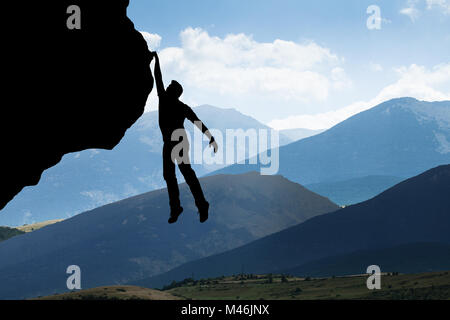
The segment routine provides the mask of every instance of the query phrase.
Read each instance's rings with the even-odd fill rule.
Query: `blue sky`
[[[326,0],[310,1],[288,0],[193,0],[189,1],[153,0],[132,0],[127,12],[138,30],[146,32],[150,47],[159,51],[166,83],[173,78],[179,80],[185,88],[184,101],[192,105],[211,104],[221,107],[232,107],[278,129],[299,127],[326,128],[384,100],[399,96],[411,96],[425,100],[447,100],[450,96],[450,0],[348,0],[344,1]],[[369,30],[365,24],[370,15],[366,11],[370,5],[377,5],[381,11],[381,29]],[[158,106],[154,93],[148,102],[148,110],[153,110]]]

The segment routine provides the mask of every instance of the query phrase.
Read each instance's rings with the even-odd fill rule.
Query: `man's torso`
[[[165,94],[159,97],[159,123],[160,129],[162,133],[164,142],[170,142],[173,132],[178,129],[184,130],[184,122],[187,116],[187,109],[189,107],[177,99],[172,99]]]

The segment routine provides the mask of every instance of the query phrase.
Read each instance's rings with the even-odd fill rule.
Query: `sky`
[[[131,0],[128,13],[137,30],[141,31],[151,50],[157,50],[160,57],[163,76],[166,86],[173,79],[179,81],[184,87],[183,101],[193,107],[208,104],[224,108],[233,108],[279,130],[296,128],[319,129],[329,128],[351,116],[392,98],[408,96],[427,101],[450,100],[450,0],[348,0],[344,1],[326,0],[305,1],[295,0]],[[146,111],[156,110],[158,104],[155,89],[148,99]]]

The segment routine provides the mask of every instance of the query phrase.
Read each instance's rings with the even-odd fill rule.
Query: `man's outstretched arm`
[[[214,138],[210,132],[209,130],[198,117],[192,109],[188,106],[186,106],[188,109],[187,119],[191,121],[198,129],[202,131],[201,132],[207,136],[210,141],[210,146],[214,148],[214,152],[217,153],[218,149],[218,146]]]
[[[159,59],[158,55],[155,51],[154,53],[155,63],[155,68],[154,72],[156,85],[158,94],[159,96],[165,92],[164,84],[163,83],[162,76]]]

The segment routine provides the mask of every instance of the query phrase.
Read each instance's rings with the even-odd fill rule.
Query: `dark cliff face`
[[[154,86],[149,64],[149,54],[145,40],[126,16],[127,0],[73,0],[37,1],[27,0],[23,1],[11,1],[1,8],[8,14],[7,29],[3,28],[2,50],[4,55],[2,70],[3,85],[2,94],[2,106],[0,110],[0,126],[2,153],[2,169],[0,210],[24,187],[37,184],[43,171],[59,162],[64,154],[91,148],[111,149],[118,144],[128,128],[142,115],[148,95]],[[71,14],[66,13],[70,5],[78,5],[81,10],[81,30],[69,30],[66,23]]]

